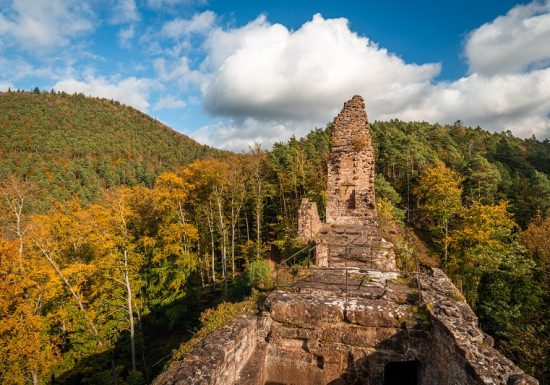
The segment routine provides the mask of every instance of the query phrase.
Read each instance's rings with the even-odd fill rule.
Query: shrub
[[[266,288],[270,287],[272,279],[272,268],[266,260],[256,260],[249,265],[245,273],[245,278],[246,282],[249,287],[262,288]]]

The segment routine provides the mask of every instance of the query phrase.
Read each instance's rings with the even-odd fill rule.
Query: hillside
[[[123,185],[130,186],[140,184],[150,186],[161,172],[174,169],[200,158],[221,153],[217,150],[201,145],[188,137],[176,132],[145,114],[116,102],[79,95],[21,92],[0,93],[0,178],[15,174],[28,180],[34,187],[35,195],[42,198],[33,201],[33,211],[43,211],[49,207],[53,199],[63,201],[75,195],[87,203],[96,198],[102,188]]]

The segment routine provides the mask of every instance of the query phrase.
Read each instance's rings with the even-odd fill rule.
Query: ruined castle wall
[[[153,385],[224,385],[235,384],[251,356],[257,351],[258,333],[258,317],[239,317],[226,326],[219,329],[198,344],[193,351],[180,360],[173,361],[165,371],[154,380]],[[250,385],[263,385],[262,371],[255,371],[254,376],[251,380]]]
[[[371,137],[363,99],[359,96],[354,96],[351,100],[345,103],[343,109],[334,121],[331,139],[331,154],[328,164],[328,177],[327,190],[328,194],[326,216],[328,224],[353,224],[376,225],[377,221],[375,202],[374,180],[375,176],[375,160]]]
[[[410,300],[411,288],[400,281],[397,277],[388,281],[382,297],[355,297],[348,300],[325,292],[298,293],[281,291],[272,292],[265,303],[266,309],[261,316],[238,318],[229,325],[213,333],[182,360],[173,362],[154,384],[159,385],[216,384],[262,385],[271,383],[301,385],[340,385],[361,383],[367,385],[383,384],[386,364],[403,362],[418,362],[418,385],[537,385],[537,381],[523,372],[491,346],[491,340],[477,327],[477,319],[449,279],[437,268],[432,273],[420,276],[422,302],[418,304]]]
[[[317,240],[319,231],[321,230],[322,223],[319,217],[318,210],[316,202],[309,201],[308,198],[303,198],[299,209],[298,216],[298,238],[304,242],[315,241]]]
[[[419,276],[422,292],[422,298],[430,314],[432,325],[432,354],[430,359],[433,364],[426,368],[428,378],[445,380],[445,384],[454,385],[464,384],[481,385],[497,384],[506,385],[531,385],[538,384],[537,380],[526,374],[492,346],[492,339],[479,328],[477,318],[458,290],[447,276],[441,270],[433,268],[431,274]],[[443,383],[435,381],[427,383],[435,385]]]

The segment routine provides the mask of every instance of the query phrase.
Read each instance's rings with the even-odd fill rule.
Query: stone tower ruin
[[[345,103],[343,109],[333,122],[331,140],[331,151],[328,163],[327,201],[326,216],[326,222],[330,224],[353,224],[377,226],[374,185],[375,173],[375,157],[363,97],[356,95],[349,101]]]
[[[331,136],[331,147],[327,167],[327,189],[326,222],[322,223],[319,218],[317,205],[306,198],[302,200],[298,217],[298,236],[302,241],[316,243],[316,265],[326,267],[350,266],[375,268],[385,270],[396,270],[393,246],[380,236],[375,201],[375,156],[364,101],[361,96],[356,95],[344,104],[343,109],[333,121]]]
[[[280,264],[276,271],[277,277],[293,277],[290,281],[279,282],[261,306],[261,311],[240,316],[196,345],[195,349],[180,359],[172,361],[166,370],[154,381],[153,385],[492,385],[538,385],[537,381],[523,372],[493,347],[492,339],[479,328],[477,318],[460,293],[443,271],[436,268],[404,272],[396,269],[393,245],[381,238],[376,212],[374,186],[374,155],[363,99],[355,95],[334,120],[328,170],[326,223],[320,220],[316,204],[304,197],[299,212],[299,236],[315,253],[315,267]]]

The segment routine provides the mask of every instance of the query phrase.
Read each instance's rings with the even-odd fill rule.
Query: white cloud
[[[535,2],[525,5],[520,5],[513,8],[505,15],[497,18],[491,22],[485,24],[473,31],[469,37],[465,49],[471,72],[483,74],[512,73],[521,71],[531,66],[548,66],[550,55],[550,0],[543,3]]]
[[[489,76],[473,74],[451,83],[443,83],[430,88],[429,92],[414,104],[409,105],[395,115],[406,120],[423,120],[435,122],[451,122],[460,119],[467,125],[480,126],[487,129],[508,130],[521,137],[527,137],[534,134],[539,138],[550,137],[550,120],[547,116],[550,112],[550,68],[525,73]],[[377,119],[389,119],[395,116],[384,114]]]
[[[196,131],[196,137],[204,140],[210,136],[208,143],[223,147],[242,149],[252,140],[260,140],[267,144],[288,138],[292,132],[300,136],[316,126],[322,126],[331,121],[341,108],[344,101],[356,94],[364,95],[370,120],[400,119],[451,123],[459,119],[470,125],[479,125],[490,130],[510,130],[517,135],[524,136],[550,137],[550,68],[543,67],[550,56],[543,48],[540,55],[532,56],[504,72],[497,68],[485,67],[487,71],[475,72],[455,81],[437,82],[435,78],[441,69],[438,63],[419,64],[409,63],[350,30],[346,19],[325,19],[316,14],[312,19],[293,32],[279,24],[271,24],[262,16],[240,28],[226,29],[216,28],[209,35],[204,45],[207,55],[201,66],[204,109],[212,115],[224,118],[221,123],[206,126]],[[523,39],[527,46],[534,41],[524,38],[510,39],[493,35],[494,41],[510,41],[500,48],[509,55],[499,59],[506,63],[516,60],[514,47]],[[502,22],[500,17],[493,22],[485,24],[483,28],[505,35],[514,28],[514,22],[505,29],[491,27]],[[524,19],[515,17],[516,23],[534,29],[533,35],[539,34],[540,23],[526,23]],[[522,8],[518,7],[510,11],[506,17],[517,14],[535,15],[524,10],[538,5],[533,4]],[[473,32],[466,43],[466,47],[472,47],[480,42],[469,43],[480,36]],[[483,51],[468,56],[482,62]],[[490,58],[494,53],[487,49],[487,54]]]
[[[200,86],[205,82],[205,76],[201,71],[190,69],[189,59],[186,57],[182,57],[173,62],[168,62],[164,59],[157,59],[154,63],[154,67],[158,78],[161,82],[175,84],[179,85],[180,89],[186,89],[189,85]]]
[[[212,28],[215,22],[216,16],[214,12],[208,10],[194,15],[191,19],[185,19],[177,18],[164,24],[161,30],[161,34],[167,37],[176,38],[196,33],[206,33]]]
[[[205,88],[204,97],[206,111],[216,115],[237,117],[300,119],[316,119],[327,121],[340,107],[343,101],[357,93],[376,95],[379,108],[396,110],[419,96],[440,69],[439,64],[409,65],[396,56],[380,48],[365,37],[361,37],[349,30],[346,19],[325,19],[316,14],[312,20],[294,32],[279,24],[271,25],[262,17],[242,28],[225,31],[219,29],[212,33],[208,42],[209,55],[206,63],[211,68],[215,68],[213,76]]]
[[[70,39],[93,30],[93,14],[85,2],[74,0],[12,0],[11,7],[7,7],[0,11],[0,40],[9,40],[13,38],[26,50],[42,49],[64,46],[68,44]]]
[[[12,91],[14,89],[13,85],[7,82],[0,82],[0,92],[5,92],[9,90],[11,87]]]
[[[156,110],[177,109],[184,108],[187,106],[186,102],[173,96],[168,95],[168,96],[163,97],[156,102],[154,106],[155,111]]]
[[[149,95],[155,84],[152,80],[144,78],[139,78],[131,77],[123,79],[108,79],[101,77],[88,76],[85,80],[78,80],[71,78],[60,81],[54,84],[53,89],[60,91],[64,91],[68,93],[82,93],[87,95],[116,100],[128,105],[132,106],[146,113],[150,105],[148,101]]]
[[[259,120],[252,118],[247,118],[240,120],[219,121],[213,124],[204,126],[196,130],[191,134],[194,139],[202,143],[214,146],[218,148],[240,151],[245,151],[255,143],[260,143],[264,148],[268,148],[281,138],[287,138],[294,134],[304,135],[314,127],[313,123],[304,121],[296,122],[281,122],[277,120]]]
[[[140,17],[136,4],[134,0],[117,0],[117,2],[113,9],[113,15],[111,19],[111,23],[118,24],[131,23],[139,21]]]
[[[129,26],[120,30],[119,29],[118,35],[119,45],[124,48],[129,48],[131,47],[130,40],[134,37],[135,31],[133,26]]]
[[[152,8],[157,9],[161,9],[172,8],[177,6],[194,5],[194,4],[199,5],[203,5],[207,3],[207,0],[147,0],[147,5]]]

